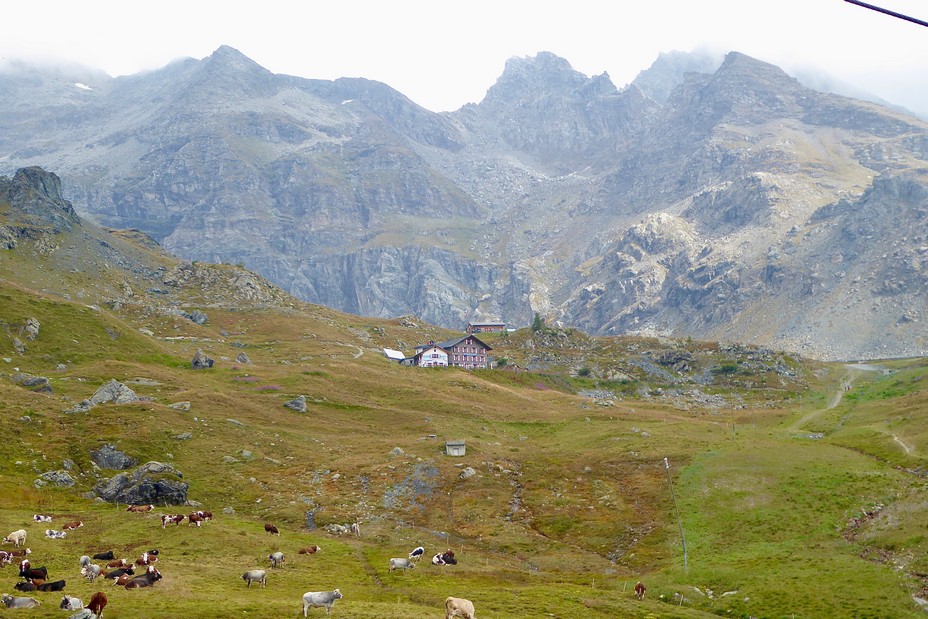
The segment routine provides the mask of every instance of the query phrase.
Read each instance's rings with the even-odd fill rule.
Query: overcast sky
[[[507,58],[549,51],[567,59],[575,69],[589,76],[607,72],[619,88],[627,84],[663,51],[705,48],[721,52],[736,50],[778,65],[791,74],[810,67],[928,116],[928,29],[839,0],[568,0],[477,0],[450,2],[439,0],[264,0],[246,3],[207,1],[46,0],[42,3],[5,3],[0,16],[4,25],[0,43],[0,64],[16,59],[71,62],[101,69],[114,76],[158,68],[180,57],[204,58],[226,43],[273,72],[312,78],[363,77],[385,82],[428,109],[444,112],[481,99],[503,70]],[[928,0],[867,0],[872,3],[928,22]]]

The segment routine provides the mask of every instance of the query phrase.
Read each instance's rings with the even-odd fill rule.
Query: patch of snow
[[[345,105],[352,102],[353,100],[354,99],[349,99],[341,102],[342,105]]]
[[[84,90],[89,90],[87,91],[93,90],[91,87],[85,84],[79,82],[75,82],[74,85],[76,88]]]

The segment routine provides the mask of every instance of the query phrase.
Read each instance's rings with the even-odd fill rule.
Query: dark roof
[[[492,321],[472,321],[468,323],[472,326],[505,326],[506,322]]]
[[[468,334],[451,340],[449,340],[442,342],[436,343],[436,345],[446,350],[451,348],[455,346],[466,339],[472,338],[478,342],[484,347],[488,350],[492,350],[492,348],[484,342],[472,334]]]

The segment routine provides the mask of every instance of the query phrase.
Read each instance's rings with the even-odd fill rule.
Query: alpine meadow
[[[928,123],[901,109],[810,89],[769,64],[733,52],[719,59],[668,53],[621,91],[604,75],[587,79],[551,53],[511,61],[484,101],[443,115],[426,111],[383,84],[356,78],[326,82],[271,74],[229,47],[204,60],[182,60],[158,71],[114,79],[60,73],[0,75],[0,356],[0,536],[0,593],[39,601],[35,608],[0,610],[0,616],[64,617],[60,599],[106,593],[106,619],[327,616],[378,619],[467,615],[468,599],[479,618],[898,618],[923,616],[928,608],[928,369],[924,303],[928,289]],[[150,580],[137,588],[112,584],[121,557]],[[487,367],[457,368],[460,342],[479,347],[463,352]],[[30,590],[29,580],[65,581],[63,591]],[[19,576],[23,559],[48,578]],[[428,349],[443,367],[422,367]],[[464,332],[484,320],[500,329]]]

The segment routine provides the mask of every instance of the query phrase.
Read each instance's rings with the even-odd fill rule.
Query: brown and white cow
[[[280,535],[279,529],[273,524],[269,523],[265,523],[264,528],[267,534],[271,534]]]
[[[322,549],[318,545],[308,546],[310,547],[301,548],[298,552],[298,554],[314,554],[320,551]]]
[[[183,514],[165,514],[161,516],[162,528],[164,529],[168,524],[172,524],[179,525],[187,516]]]
[[[634,590],[636,598],[639,600],[644,600],[646,593],[646,586],[640,581],[636,583]]]
[[[72,521],[62,525],[62,530],[74,530],[84,525],[82,521]]]
[[[148,505],[129,505],[126,511],[131,512],[142,513],[146,513],[152,511],[154,507],[153,503]]]

